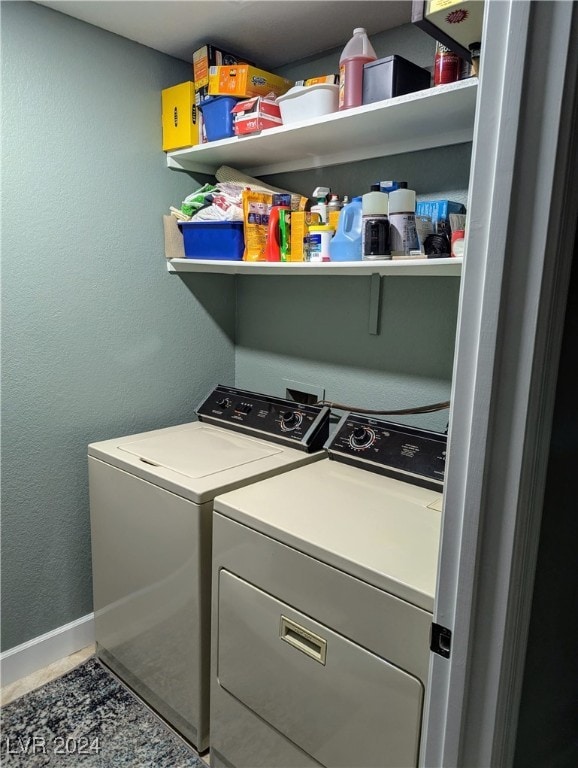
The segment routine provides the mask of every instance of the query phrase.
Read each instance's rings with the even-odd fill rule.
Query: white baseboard
[[[0,654],[0,665],[1,685],[6,686],[94,643],[94,614],[91,613],[68,624],[64,625]]]

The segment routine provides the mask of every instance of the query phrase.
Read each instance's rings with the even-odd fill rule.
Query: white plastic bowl
[[[339,86],[335,84],[324,84],[320,83],[309,86],[295,86],[277,99],[280,109],[282,119],[284,124],[310,119],[337,111],[338,107],[338,92]]]

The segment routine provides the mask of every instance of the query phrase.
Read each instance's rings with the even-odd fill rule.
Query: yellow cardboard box
[[[209,68],[209,96],[226,95],[247,98],[257,96],[267,96],[270,92],[277,96],[283,95],[294,85],[292,81],[247,64],[239,64],[228,66],[215,66]]]
[[[163,150],[167,151],[191,146],[201,143],[201,118],[200,111],[195,103],[195,95],[194,84],[191,80],[162,90],[161,98]]]
[[[484,0],[427,0],[425,4],[425,18],[467,50],[470,44],[481,41],[484,10]]]

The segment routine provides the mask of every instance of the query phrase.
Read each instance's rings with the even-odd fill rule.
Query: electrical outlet
[[[286,379],[282,379],[282,384],[285,389],[285,398],[304,404],[314,404],[319,401],[325,399],[325,391],[323,387],[309,383]]]

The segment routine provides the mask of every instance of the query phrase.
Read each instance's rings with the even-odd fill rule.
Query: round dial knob
[[[216,403],[219,407],[226,408],[230,407],[231,403],[231,400],[225,397],[221,398],[219,398],[216,402]]]
[[[351,447],[355,449],[364,449],[370,447],[373,443],[375,439],[375,434],[373,430],[364,426],[354,427],[349,439]]]
[[[281,428],[286,431],[294,429],[301,424],[302,419],[302,415],[300,413],[293,411],[285,411],[280,414],[280,418]]]

